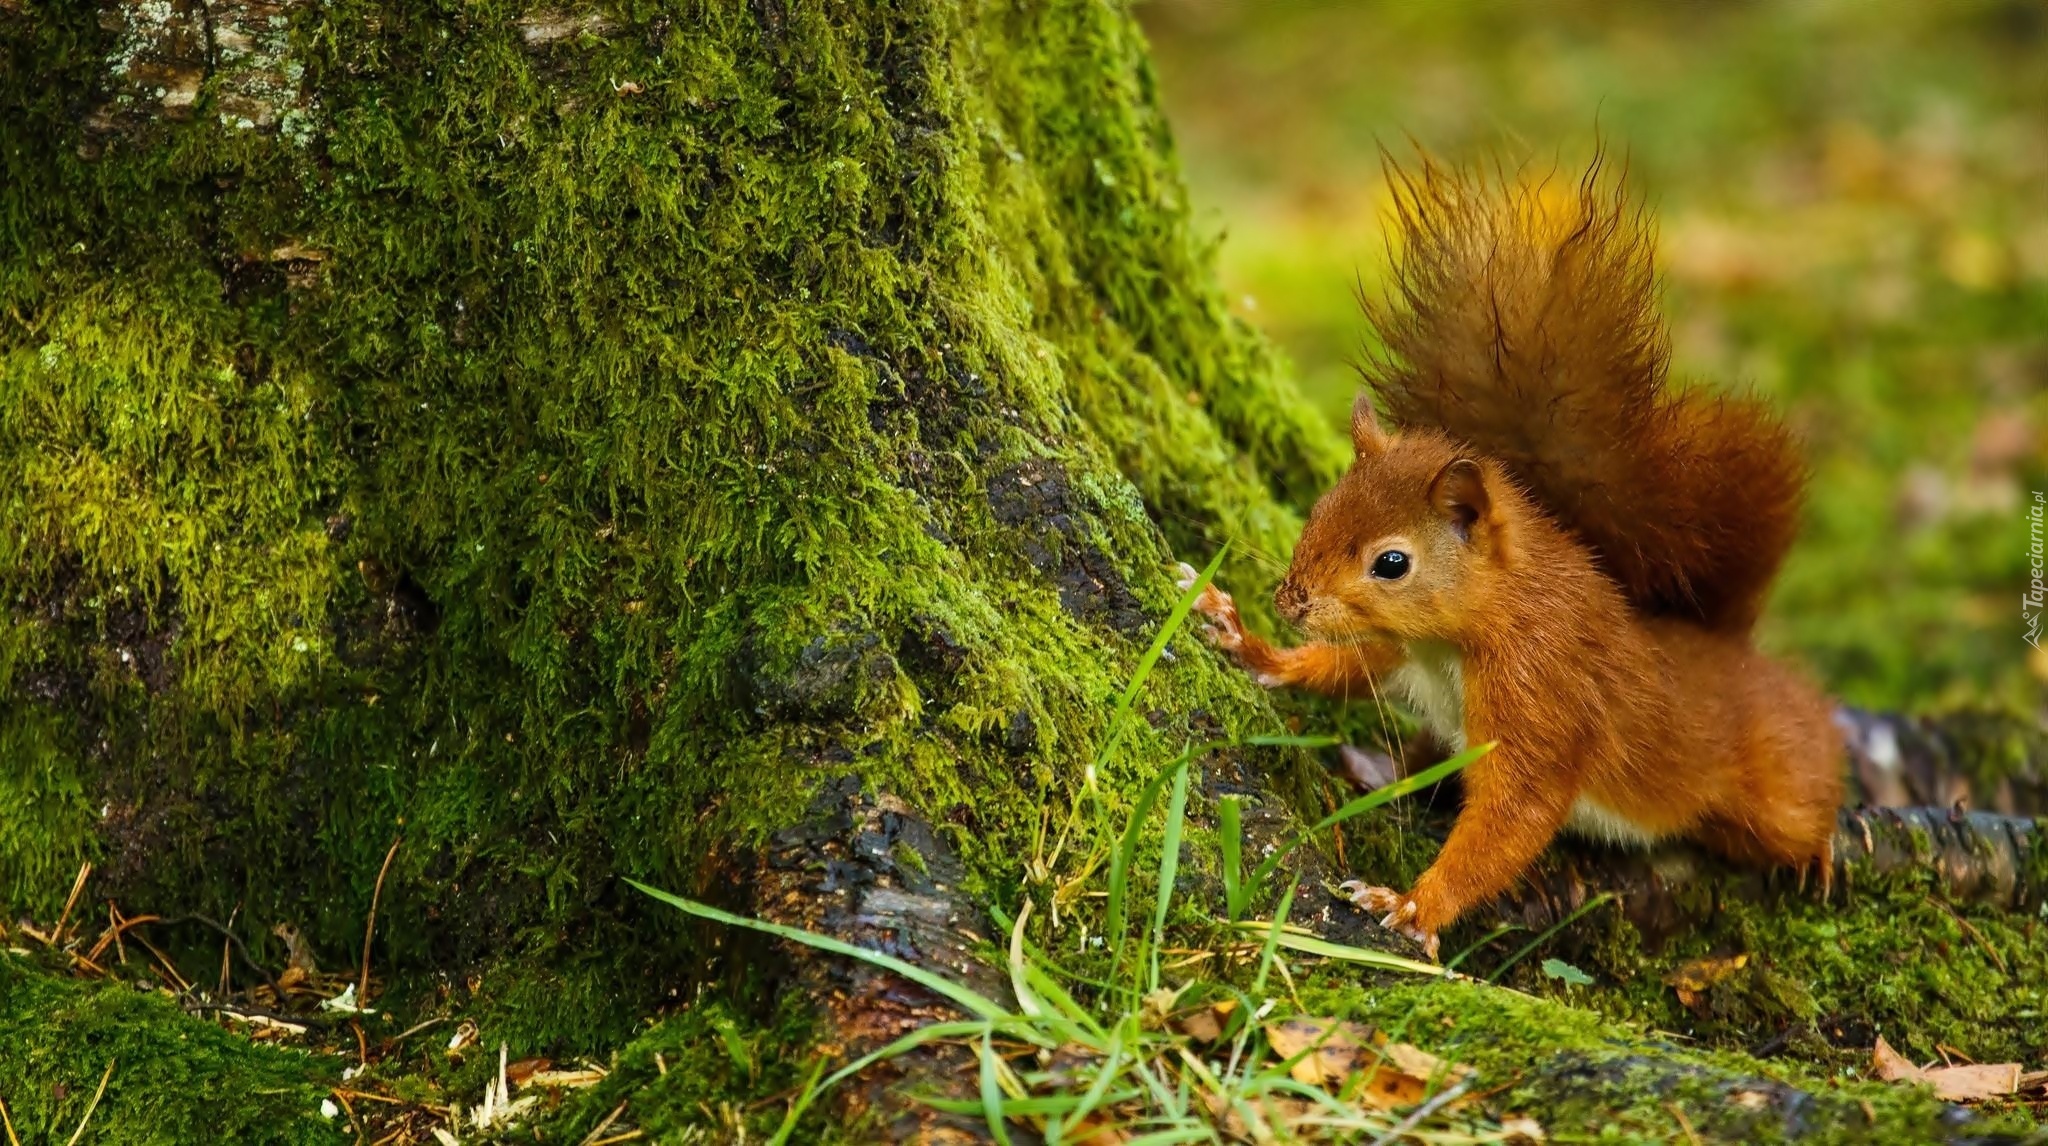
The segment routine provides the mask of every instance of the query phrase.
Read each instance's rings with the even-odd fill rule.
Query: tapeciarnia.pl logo
[[[2044,600],[2048,600],[2048,584],[2044,584],[2044,542],[2044,512],[2048,512],[2048,503],[2044,503],[2044,491],[2036,490],[2032,494],[2029,510],[2029,551],[2031,580],[2023,601],[2024,640],[2038,651],[2040,646]]]

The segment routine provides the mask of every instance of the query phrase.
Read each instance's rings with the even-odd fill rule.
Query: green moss
[[[772,1135],[786,1114],[788,1097],[801,1088],[808,1073],[809,1017],[797,996],[785,995],[777,1010],[758,1018],[714,1000],[700,1003],[652,1024],[612,1056],[603,1083],[574,1095],[544,1123],[546,1140],[578,1141],[623,1102],[628,1103],[632,1124],[658,1142],[693,1133],[764,1139]],[[795,1135],[798,1141],[842,1140],[850,1128],[830,1126],[825,1108],[812,1111]]]
[[[84,1116],[103,1075],[108,1079],[85,1140],[110,1143],[186,1143],[206,1141],[265,1143],[339,1143],[347,1136],[318,1109],[340,1070],[305,1053],[257,1045],[183,1013],[160,995],[140,993],[124,984],[97,985],[62,979],[35,968],[27,957],[0,952],[0,1043],[9,1049],[0,1058],[0,1099],[5,1101],[16,1133],[26,1142],[58,1142],[70,1138]]]
[[[681,927],[619,893],[618,875],[729,896],[736,858],[800,816],[820,781],[851,771],[947,822],[976,882],[1013,880],[1045,799],[1064,801],[1138,652],[1172,599],[1172,561],[1238,542],[1229,577],[1254,605],[1342,448],[1294,396],[1259,339],[1225,314],[1188,215],[1137,32],[1115,5],[712,4],[606,12],[560,38],[533,34],[523,5],[345,1],[297,10],[247,67],[298,79],[291,132],[227,106],[271,82],[219,77],[189,121],[167,121],[127,95],[110,120],[82,122],[75,110],[125,90],[104,69],[155,42],[139,8],[117,29],[87,11],[0,15],[8,58],[0,127],[0,490],[0,737],[23,766],[0,784],[0,889],[8,908],[52,912],[81,859],[97,864],[93,894],[162,913],[240,911],[267,962],[272,922],[298,925],[321,952],[353,952],[385,849],[403,837],[380,907],[378,963],[396,974],[465,967],[571,1045],[595,1047],[708,967]],[[1271,731],[1258,690],[1187,639],[1143,702],[1159,712],[1101,778],[1114,803],[1190,730]],[[524,977],[549,965],[573,988]]]
[[[1324,970],[1303,983],[1300,994],[1310,1012],[1354,1019],[1475,1070],[1495,1109],[1535,1117],[1555,1141],[1660,1142],[1684,1139],[1673,1105],[1707,1141],[1946,1142],[1959,1125],[1926,1090],[1838,1079],[1795,1065],[1684,1045],[1600,1018],[1578,1007],[1478,984],[1396,980],[1363,988]],[[1972,1127],[1973,1131],[2027,1127],[2026,1121],[1990,1121]]]
[[[1949,907],[1934,876],[1924,873],[1869,879],[1826,905],[1785,888],[1757,899],[1696,890],[1680,925],[1648,940],[1630,915],[1610,906],[1590,914],[1523,961],[1506,981],[1531,992],[1562,996],[1567,992],[1535,969],[1541,958],[1559,957],[1595,975],[1596,988],[1568,993],[1572,1002],[1645,1028],[1676,1032],[1705,1045],[1791,1056],[1811,1069],[1854,1077],[1867,1073],[1873,1040],[1880,1035],[1907,1056],[1923,1062],[1959,1052],[1975,1061],[2033,1063],[2048,1055],[2042,1019],[2048,1012],[2048,951],[2037,914],[1966,905]],[[1678,969],[1692,960],[1746,955],[1745,965],[1710,987],[1688,1008],[1668,983]],[[1473,959],[1476,967],[1489,968],[1522,942],[1512,937]]]

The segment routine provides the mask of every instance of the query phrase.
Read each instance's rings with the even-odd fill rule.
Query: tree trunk
[[[0,490],[0,894],[9,913],[51,919],[89,859],[86,905],[230,921],[267,968],[286,964],[272,926],[296,927],[330,968],[355,963],[374,895],[376,981],[479,1014],[527,1052],[604,1053],[675,1001],[762,985],[754,947],[653,906],[619,876],[881,946],[1000,990],[981,960],[982,905],[1044,893],[1044,812],[1072,802],[1135,662],[1173,603],[1172,567],[1235,543],[1223,577],[1258,612],[1308,503],[1345,462],[1341,441],[1292,394],[1262,342],[1227,314],[1189,210],[1129,12],[1089,0],[1015,4],[711,2],[551,9],[399,0],[117,0],[78,6],[0,0]],[[1243,676],[1185,637],[1140,697],[1135,730],[1092,783],[1119,806],[1186,742],[1277,731],[1281,717]],[[854,966],[777,950],[818,1014],[825,1045],[868,1046],[936,1013],[930,999]],[[1206,792],[1246,791],[1284,826],[1320,812],[1328,781],[1306,753],[1257,748],[1211,761]],[[158,934],[173,958],[217,958],[218,933],[188,924]],[[1411,844],[1367,835],[1352,860],[1414,865]],[[0,1066],[0,1086],[48,1086],[50,1066]]]
[[[0,584],[10,611],[0,663],[0,886],[10,910],[54,917],[82,860],[96,865],[86,902],[230,920],[273,967],[272,925],[298,927],[329,966],[354,962],[383,855],[397,839],[375,937],[379,976],[453,968],[516,1003],[529,1037],[566,1049],[610,1046],[662,1002],[721,974],[715,937],[622,887],[620,876],[851,934],[858,926],[814,908],[845,888],[783,847],[848,783],[924,826],[912,847],[958,854],[961,895],[986,896],[1031,852],[1040,807],[1071,792],[1135,661],[1174,599],[1173,561],[1241,541],[1230,575],[1249,588],[1269,579],[1253,555],[1284,551],[1305,501],[1344,460],[1338,443],[1279,380],[1265,345],[1227,316],[1188,214],[1137,31],[1123,10],[1100,4],[686,4],[663,10],[177,0],[86,8],[6,3],[4,108]],[[1126,794],[1186,737],[1272,730],[1273,714],[1241,676],[1184,640],[1102,787]],[[1266,762],[1284,778],[1306,762],[1274,751]]]

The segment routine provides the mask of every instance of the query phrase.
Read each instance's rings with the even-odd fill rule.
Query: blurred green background
[[[1923,710],[1983,702],[2039,710],[2048,658],[2027,645],[2021,595],[2029,576],[2027,502],[2048,487],[2048,2],[1815,0],[1733,3],[1574,3],[1521,0],[1316,4],[1287,1],[1152,0],[1141,8],[1202,228],[1219,237],[1221,271],[1235,307],[1289,352],[1304,391],[1335,420],[1345,417],[1366,333],[1354,294],[1377,291],[1385,263],[1380,146],[1407,157],[1416,144],[1446,159],[1575,168],[1603,137],[1658,215],[1677,376],[1767,394],[1804,436],[1815,473],[1805,532],[1777,588],[1764,642],[1807,662],[1844,699],[1871,706]]]

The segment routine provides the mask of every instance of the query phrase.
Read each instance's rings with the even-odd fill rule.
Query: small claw
[[[1411,928],[1407,933],[1410,937],[1418,940],[1422,947],[1426,957],[1433,962],[1440,962],[1439,953],[1440,944],[1439,937],[1434,933],[1420,933]]]
[[[1365,885],[1362,881],[1353,880],[1343,883],[1340,888],[1358,908],[1370,914],[1379,915],[1379,926],[1410,938],[1419,944],[1430,959],[1436,960],[1440,942],[1436,934],[1416,926],[1413,921],[1418,913],[1418,906],[1412,898],[1389,888]]]
[[[1184,591],[1192,587],[1199,578],[1199,571],[1187,563],[1183,562],[1177,564],[1177,587]]]
[[[1341,884],[1340,888],[1355,906],[1371,914],[1386,914],[1397,908],[1404,897],[1389,888],[1365,885],[1362,881],[1352,880]]]

